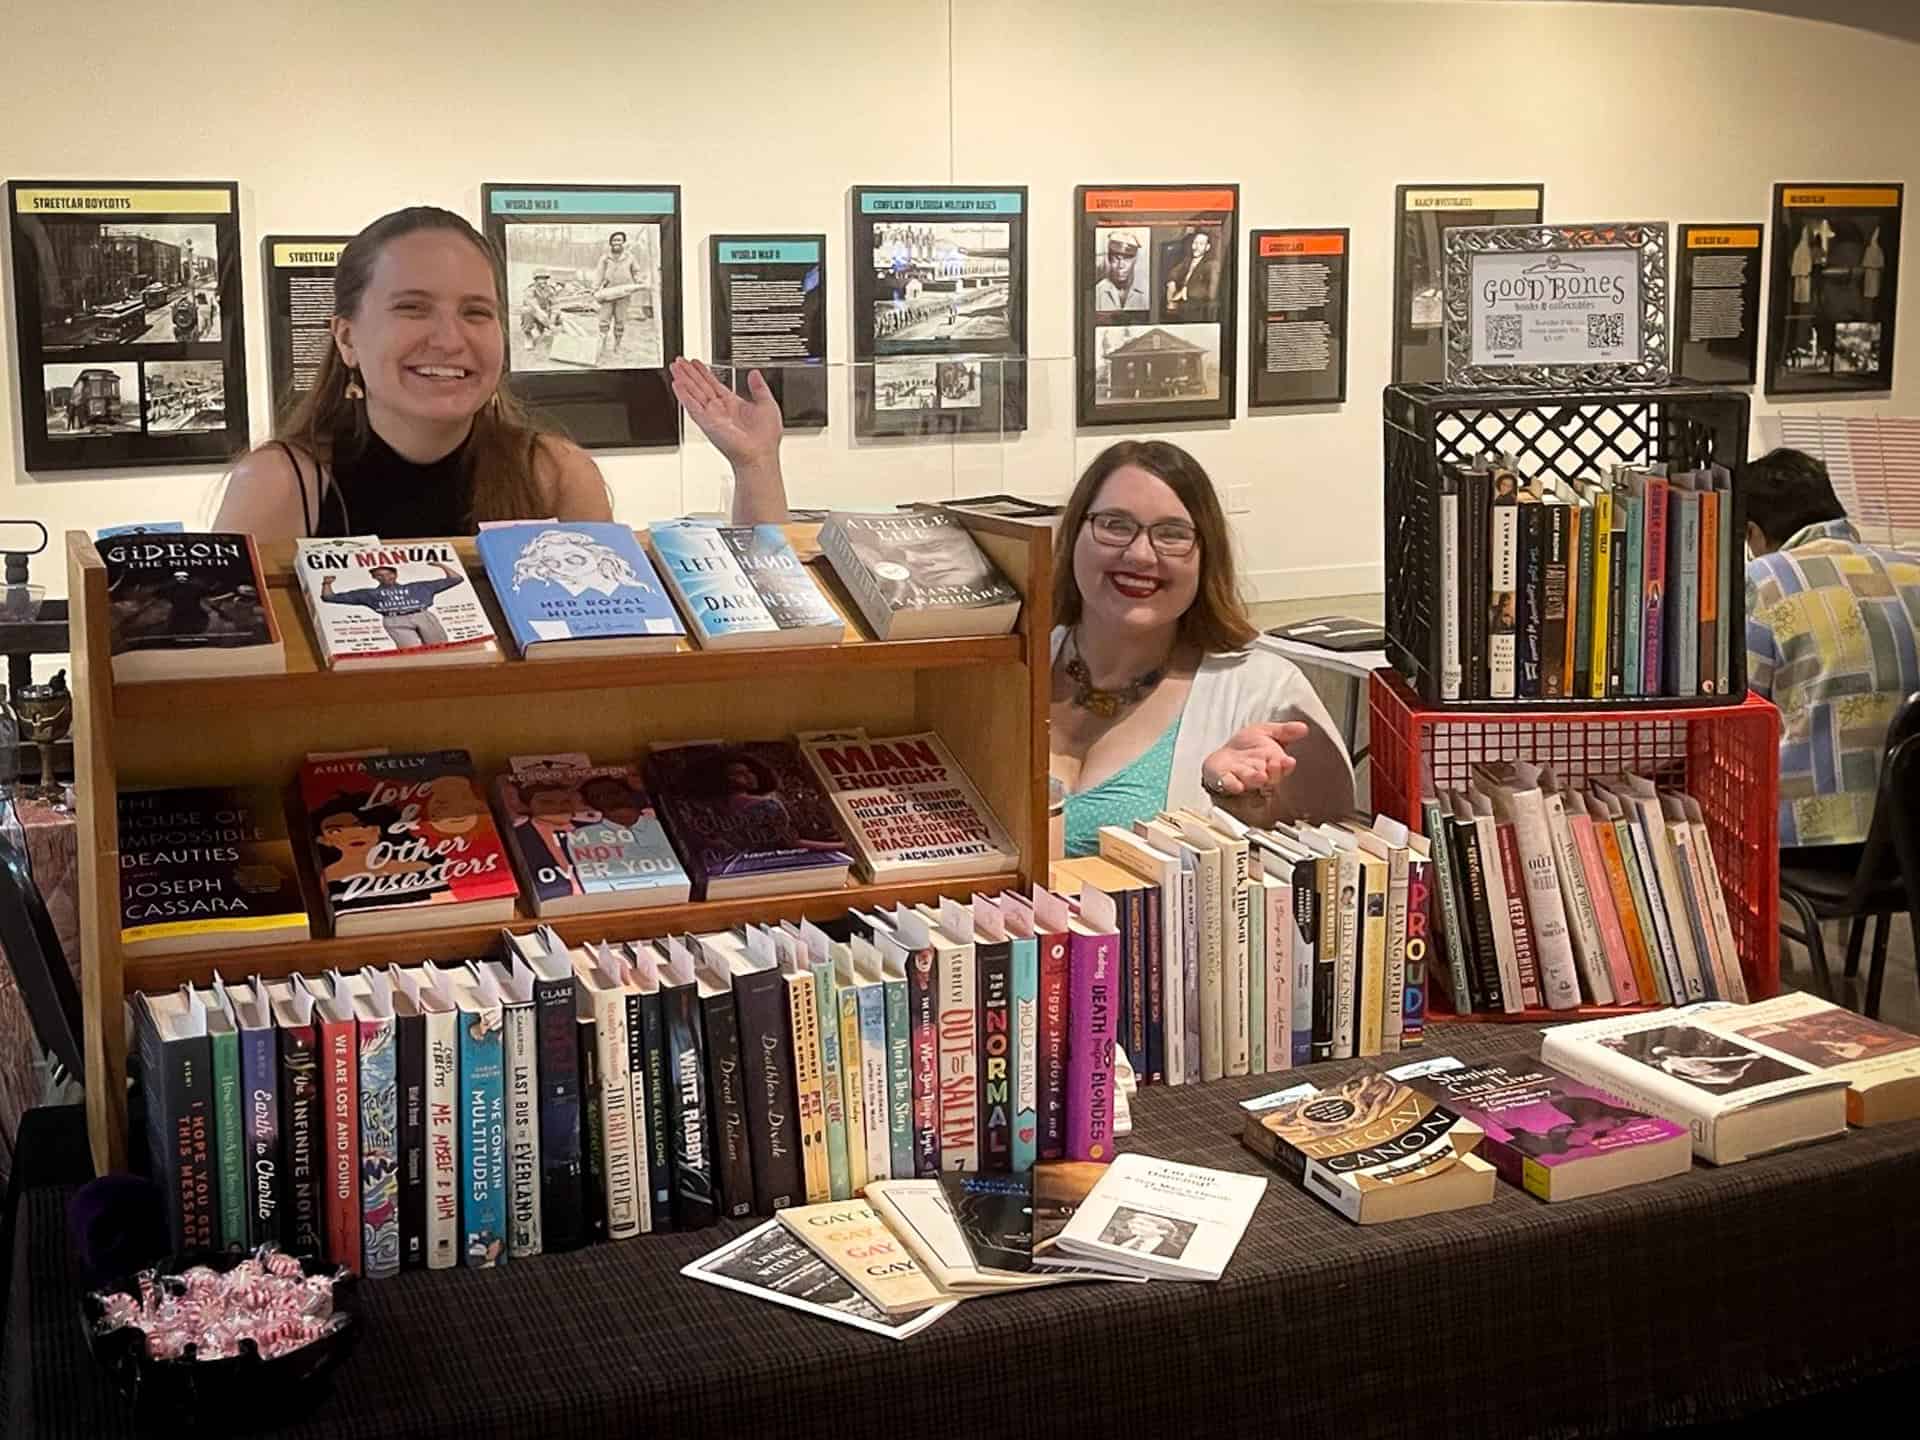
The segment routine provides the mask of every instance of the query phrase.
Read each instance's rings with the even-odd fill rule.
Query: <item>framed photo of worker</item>
[[[249,446],[237,193],[234,182],[9,181],[8,192],[24,456],[28,471],[220,463]]]
[[[1236,184],[1102,186],[1076,187],[1076,415],[1079,426],[1093,426],[1185,420],[1230,420],[1236,414],[1238,188]]]
[[[1392,382],[1440,384],[1446,375],[1446,234],[1453,228],[1539,224],[1544,211],[1544,184],[1511,185],[1445,184],[1396,186]]]
[[[1343,403],[1346,399],[1349,230],[1341,229],[1256,229],[1249,235],[1250,283],[1249,409]]]
[[[331,323],[334,307],[334,273],[340,254],[352,236],[268,235],[261,241],[269,348],[272,406],[277,417],[290,411],[313,386],[325,355],[333,346]]]
[[[1898,183],[1875,184],[1776,184],[1773,190],[1766,393],[1780,396],[1890,390],[1893,377],[1895,324],[1904,186]]]
[[[1027,188],[924,186],[909,188],[856,186],[850,190],[854,432],[862,437],[1021,431],[1027,423]]]
[[[680,418],[666,368],[683,349],[679,185],[544,185],[489,183],[481,188],[484,227],[505,263],[508,384],[512,392],[588,449],[677,445]]]
[[[787,428],[823,427],[828,423],[825,236],[821,234],[717,234],[709,237],[712,362],[744,396],[751,371],[760,370],[779,404]]]

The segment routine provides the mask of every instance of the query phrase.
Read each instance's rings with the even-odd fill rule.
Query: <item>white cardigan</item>
[[[1347,813],[1354,804],[1352,765],[1338,729],[1313,688],[1294,662],[1260,636],[1245,651],[1205,655],[1195,675],[1174,749],[1166,804],[1168,809],[1188,808],[1205,812],[1213,802],[1201,786],[1202,763],[1238,731],[1256,722],[1302,721],[1309,726],[1308,736],[1286,748],[1299,764],[1279,787],[1285,815],[1330,818]],[[1054,628],[1050,653],[1056,660],[1067,633],[1066,627]]]

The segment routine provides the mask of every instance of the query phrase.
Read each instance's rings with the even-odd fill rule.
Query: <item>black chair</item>
[[[1861,849],[1839,845],[1829,857],[1803,851],[1780,869],[1781,934],[1806,948],[1824,995],[1832,999],[1835,990],[1821,929],[1822,920],[1850,920],[1845,974],[1856,976],[1868,922],[1873,924],[1873,945],[1865,1012],[1870,1018],[1877,1015],[1893,916],[1902,910],[1912,914],[1916,890],[1903,870],[1900,848],[1913,840],[1900,832],[1911,827],[1918,812],[1910,802],[1906,807],[1904,823],[1896,816],[1901,807],[1894,794],[1895,761],[1909,743],[1920,739],[1920,691],[1903,699],[1890,724],[1869,834]]]
[[[1916,944],[1920,944],[1920,911],[1913,908],[1913,899],[1920,896],[1920,737],[1911,737],[1898,744],[1888,756],[1878,806],[1890,808],[1889,825],[1909,901],[1910,923]],[[1880,1006],[1885,968],[1885,943],[1878,943],[1869,969],[1865,1014],[1877,1018]]]

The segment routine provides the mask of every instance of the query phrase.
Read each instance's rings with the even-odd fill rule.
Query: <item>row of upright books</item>
[[[1552,770],[1520,760],[1475,765],[1464,791],[1443,790],[1422,800],[1424,828],[1432,846],[1439,935],[1446,962],[1432,968],[1457,1012],[1512,1012],[1543,1006],[1680,1004],[1709,999],[1745,1004],[1748,994],[1721,877],[1698,800],[1628,772],[1564,787]]]
[[[844,887],[855,870],[872,883],[968,878],[1015,870],[1019,855],[1009,836],[937,733],[875,738],[856,728],[783,740],[655,745],[642,763],[598,764],[582,753],[517,757],[491,783],[491,809],[467,751],[313,757],[299,771],[296,827],[308,848],[327,919],[336,935],[509,920],[519,901],[530,915],[547,916]],[[312,928],[280,796],[262,787],[200,787],[124,792],[119,796],[122,945],[131,954],[304,940]]]
[[[1182,1084],[1283,1070],[1317,1060],[1395,1053],[1421,1044],[1431,927],[1431,854],[1426,841],[1389,817],[1250,829],[1217,809],[1207,814],[1179,811],[1098,832],[1100,855],[1054,862],[1050,876],[1057,891],[1078,894],[1083,908],[1112,909],[1120,943],[1119,1036],[1142,1083]]]
[[[735,527],[683,519],[652,527],[644,543],[628,526],[594,522],[526,522],[483,527],[475,545],[512,650],[528,661],[677,650],[689,640],[706,649],[831,644],[843,641],[848,624],[778,524]],[[103,537],[98,546],[107,572],[114,676],[122,682],[285,671],[285,645],[253,543],[246,534],[141,534]],[[503,658],[494,620],[452,543],[357,537],[296,541],[295,568],[320,657],[331,668],[479,663]],[[1016,625],[1021,597],[960,523],[935,511],[833,514],[818,532],[822,551],[876,640],[1006,634]]]
[[[578,1243],[853,1197],[871,1180],[967,1172],[1017,1174],[1041,1159],[1110,1160],[1120,1105],[1114,1048],[1117,936],[1101,911],[1040,890],[888,911],[855,911],[826,926],[790,923],[570,949],[549,929],[505,936],[506,959],[387,967],[138,995],[134,1002],[153,1164],[167,1197],[177,1250],[250,1248],[268,1241],[382,1275],[402,1266],[485,1265]]]
[[[1521,476],[1514,457],[1439,467],[1437,604],[1432,623],[1438,629],[1441,700],[1731,696],[1744,634],[1734,632],[1743,599],[1733,592],[1743,537],[1734,531],[1735,506],[1729,471],[1717,464],[1692,471],[1625,467],[1575,480]]]

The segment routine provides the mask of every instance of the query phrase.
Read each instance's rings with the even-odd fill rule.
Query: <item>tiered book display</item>
[[[884,907],[1025,884],[1042,872],[1047,834],[1045,720],[1051,536],[1045,526],[967,515],[962,522],[1024,598],[1018,629],[1005,636],[879,642],[865,638],[856,608],[825,563],[808,565],[847,623],[839,643],[753,652],[680,648],[661,654],[362,671],[329,670],[317,654],[287,545],[264,547],[267,589],[287,643],[287,674],[124,685],[113,682],[106,571],[89,536],[69,535],[88,1117],[94,1156],[102,1170],[126,1164],[124,998],[212,981],[213,972],[274,978],[370,965],[493,954],[499,927],[489,924],[346,938],[330,935],[316,916],[315,938],[295,943],[129,957],[120,946],[118,792],[145,786],[264,785],[284,791],[308,754],[388,747],[396,751],[465,747],[483,775],[504,771],[513,755],[570,752],[632,757],[656,741],[714,738],[737,740],[859,726],[878,736],[935,731],[1005,825],[1019,857],[1018,867],[985,879],[864,884],[790,895],[609,910],[552,921],[565,940],[630,939],[727,928],[749,919],[832,917],[852,907]],[[817,558],[816,526],[793,524],[787,533],[803,561]],[[460,560],[493,605],[471,541],[458,541]],[[511,928],[527,931],[538,923],[522,899]]]
[[[1425,834],[1434,796],[1460,791],[1503,761],[1543,766],[1570,793],[1631,775],[1650,779],[1661,793],[1695,803],[1717,870],[1745,996],[1718,997],[1761,1000],[1778,992],[1776,838],[1778,711],[1745,691],[1743,517],[1737,485],[1727,482],[1744,462],[1749,404],[1741,392],[1698,387],[1573,391],[1469,391],[1393,385],[1384,394],[1386,649],[1396,669],[1373,675],[1370,703],[1374,808]],[[1473,626],[1488,610],[1484,512],[1470,513],[1463,486],[1470,469],[1491,464],[1496,498],[1519,486],[1520,511],[1573,512],[1572,535],[1617,497],[1639,497],[1645,480],[1684,475],[1673,491],[1688,492],[1694,475],[1715,477],[1720,541],[1685,547],[1666,541],[1666,585],[1653,570],[1641,593],[1615,586],[1612,603],[1658,632],[1660,607],[1678,604],[1681,558],[1700,609],[1685,632],[1667,615],[1664,632],[1698,642],[1695,684],[1677,688],[1655,662],[1638,684],[1620,682],[1618,626],[1608,666],[1604,593],[1576,599],[1581,553],[1592,571],[1593,550],[1553,552],[1558,573],[1542,568],[1532,602],[1564,627],[1567,678],[1584,669],[1579,685],[1526,687],[1524,618],[1518,668],[1502,695],[1496,654],[1492,692],[1473,684],[1488,675],[1488,633]],[[1477,1009],[1472,1017],[1540,1021],[1653,1008],[1650,1002],[1595,1004],[1583,993],[1579,1006]],[[1709,684],[1714,627],[1725,631],[1726,682]],[[1429,1011],[1440,1017],[1466,1009],[1436,990]],[[1633,558],[1657,553],[1661,543],[1639,529]],[[1528,610],[1528,597],[1508,595],[1504,626]],[[1551,672],[1558,643],[1536,649],[1535,668]],[[1496,517],[1493,592],[1515,583],[1501,580]],[[1501,595],[1494,593],[1492,631],[1502,630]]]

